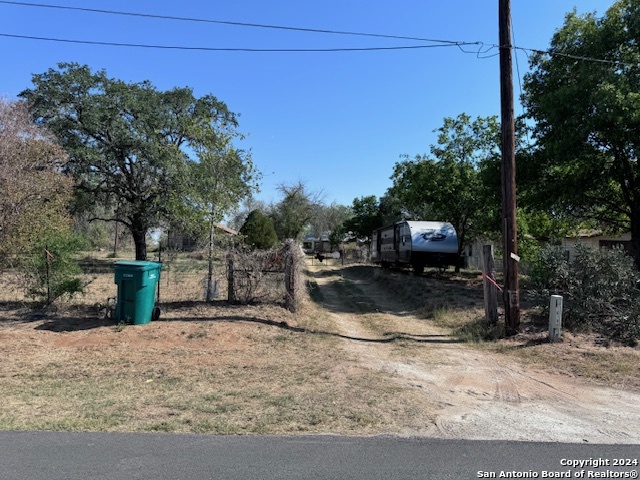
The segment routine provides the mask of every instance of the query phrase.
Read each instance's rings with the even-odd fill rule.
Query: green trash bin
[[[118,261],[114,263],[115,279],[118,288],[115,318],[118,322],[123,322],[137,324],[146,324],[159,317],[159,310],[155,305],[156,286],[160,279],[160,271],[163,263],[147,261]]]

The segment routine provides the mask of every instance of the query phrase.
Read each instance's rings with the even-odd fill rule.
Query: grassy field
[[[3,386],[0,396],[0,429],[39,430],[160,431],[232,434],[290,434],[304,432],[371,433],[403,431],[406,419],[421,417],[397,399],[403,397],[394,383],[363,368],[337,345],[338,339],[327,332],[335,331],[325,311],[309,300],[295,316],[277,304],[247,306],[231,305],[222,300],[209,304],[202,302],[202,280],[207,263],[184,256],[162,266],[161,299],[162,315],[160,321],[141,326],[117,324],[101,316],[95,305],[116,294],[111,265],[113,260],[94,255],[83,260],[88,284],[85,294],[43,310],[34,310],[17,289],[7,290],[0,306],[0,341],[3,345],[3,360],[0,366],[0,380]],[[7,285],[12,278],[2,277]]]
[[[0,365],[0,429],[35,430],[155,431],[236,434],[342,433],[347,434],[405,433],[429,421],[428,412],[417,407],[419,391],[395,383],[391,375],[364,368],[344,345],[322,303],[322,294],[310,280],[311,297],[295,315],[274,304],[242,306],[219,301],[209,304],[200,301],[200,272],[186,260],[182,280],[176,265],[162,281],[162,300],[176,289],[183,299],[162,301],[162,320],[143,326],[119,325],[100,316],[93,304],[115,294],[111,271],[95,271],[85,297],[38,312],[21,302],[0,301],[0,342],[3,346],[3,359]],[[567,334],[563,343],[545,343],[543,323],[534,310],[524,310],[524,333],[507,340],[483,341],[473,334],[482,316],[481,278],[475,273],[415,276],[383,272],[372,266],[351,266],[342,271],[351,278],[376,282],[394,296],[403,299],[411,312],[487,350],[505,355],[505,359],[574,376],[583,376],[602,384],[640,389],[640,349],[598,345],[597,338]],[[367,305],[365,287],[337,284],[361,311],[357,313],[368,330],[384,335],[387,328]],[[423,344],[399,340],[392,345],[408,358],[425,350]]]
[[[0,408],[0,429],[160,431],[232,434],[290,434],[303,432],[370,433],[384,431],[397,432],[405,428],[397,419],[411,417],[410,411],[398,416],[397,412],[412,409],[396,400],[402,394],[394,384],[361,368],[336,345],[337,339],[322,332],[332,330],[320,310],[309,304],[303,316],[294,317],[282,308],[270,306],[239,307],[222,305],[182,306],[168,308],[161,321],[142,326],[110,325],[103,320],[87,318],[90,312],[78,308],[43,318],[4,320],[0,328],[0,340],[4,345],[0,379],[3,384]]]

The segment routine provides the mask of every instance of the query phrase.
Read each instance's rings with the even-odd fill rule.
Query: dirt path
[[[404,387],[416,389],[422,402],[419,408],[426,410],[432,423],[409,433],[444,438],[485,439],[604,443],[640,443],[640,393],[600,387],[570,378],[538,371],[530,371],[507,362],[506,357],[479,351],[457,342],[426,320],[418,318],[403,310],[403,305],[370,281],[349,276],[338,269],[315,268],[315,275],[325,305],[342,335],[346,336],[343,346],[366,368],[382,373]]]

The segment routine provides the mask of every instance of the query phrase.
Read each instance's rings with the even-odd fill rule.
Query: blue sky
[[[304,181],[311,192],[322,192],[324,202],[351,205],[354,198],[369,195],[382,196],[391,184],[389,177],[401,154],[424,154],[435,141],[434,131],[444,119],[464,112],[474,117],[499,114],[499,76],[497,50],[489,48],[498,42],[498,0],[396,0],[261,1],[257,0],[212,1],[33,0],[45,4],[258,24],[381,34],[461,42],[483,42],[485,54],[477,55],[478,46],[465,46],[466,53],[456,46],[398,50],[281,53],[197,51],[86,45],[0,37],[0,94],[11,99],[31,84],[31,74],[43,72],[62,61],[84,63],[95,69],[106,69],[109,76],[136,83],[147,79],[161,89],[190,85],[197,95],[214,94],[240,116],[240,130],[249,136],[240,146],[252,150],[254,163],[264,176],[258,200],[278,201],[277,184]],[[0,34],[170,46],[265,49],[312,49],[390,47],[428,45],[422,41],[338,35],[113,15],[13,5],[0,3]],[[613,0],[512,0],[513,29],[516,46],[545,50],[554,31],[562,26],[565,14],[576,6],[580,13],[595,11],[602,16]],[[521,75],[529,66],[525,53],[516,54]]]

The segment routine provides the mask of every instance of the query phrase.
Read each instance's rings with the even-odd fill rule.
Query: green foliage
[[[92,72],[89,67],[71,63],[62,63],[56,68],[33,76],[34,87],[21,93],[29,102],[33,117],[38,123],[46,125],[59,139],[69,154],[66,171],[76,179],[78,205],[87,211],[99,206],[112,208],[114,214],[103,219],[122,222],[131,231],[136,247],[136,260],[146,260],[146,234],[152,228],[167,222],[190,217],[193,204],[194,164],[200,162],[205,166],[211,157],[216,158],[219,148],[236,135],[236,117],[225,104],[209,94],[197,99],[190,88],[176,88],[160,92],[150,82],[130,83],[108,77],[105,71]]]
[[[252,210],[249,214],[240,232],[244,237],[244,242],[252,248],[260,250],[267,250],[275,247],[278,243],[278,238],[275,229],[271,220],[258,210]]]
[[[570,272],[569,263],[566,257],[565,251],[562,247],[553,245],[540,248],[535,259],[532,263],[532,268],[530,278],[534,290],[542,294],[542,298],[540,302],[543,306],[549,295],[560,294],[570,280]]]
[[[482,219],[493,205],[484,200],[484,190],[480,175],[480,168],[498,155],[500,142],[499,129],[496,117],[478,118],[472,121],[468,115],[462,114],[455,118],[445,118],[443,126],[438,129],[438,143],[431,146],[431,155],[418,155],[412,160],[407,159],[395,165],[392,177],[393,185],[389,190],[389,194],[400,199],[406,209],[422,219],[447,221],[452,223],[458,234],[460,251],[466,243],[474,240],[482,231]]]
[[[530,158],[519,179],[529,202],[553,212],[584,219],[595,219],[600,227],[616,232],[631,231],[632,239],[631,253],[640,267],[640,171],[636,154],[640,148],[640,94],[639,90],[640,80],[640,45],[639,41],[640,7],[636,0],[619,0],[610,7],[604,16],[598,17],[594,14],[578,15],[575,10],[566,17],[565,23],[553,36],[549,53],[535,53],[531,59],[531,73],[525,76],[525,105],[529,116],[535,123],[537,150]],[[588,57],[603,61],[581,60]]]
[[[549,247],[541,249],[531,276],[533,287],[533,298],[543,307],[548,306],[549,296],[555,294],[564,296],[564,306],[563,321],[570,328],[592,329],[610,337],[626,340],[632,343],[640,336],[640,274],[634,267],[633,260],[620,249],[595,249],[577,245],[575,259],[570,263],[560,247]]]
[[[51,231],[65,232],[70,226],[68,207],[72,192],[72,181],[60,172],[67,155],[56,142],[54,136],[43,127],[37,125],[30,120],[26,103],[21,101],[13,102],[0,99],[0,256],[23,253],[29,249],[33,239]]]
[[[88,240],[89,245],[92,249],[113,247],[113,242],[114,242],[112,229],[110,229],[108,223],[97,221],[84,225],[82,231],[82,236]]]
[[[344,230],[342,227],[345,221],[352,216],[351,208],[343,205],[333,203],[329,205],[315,204],[314,211],[307,232],[312,233],[317,238],[323,238],[329,231],[330,241],[333,246],[338,246],[344,239]]]
[[[82,293],[83,289],[82,281],[76,276],[82,272],[76,260],[76,253],[87,246],[84,239],[76,235],[60,233],[51,233],[38,240],[24,260],[23,269],[26,279],[27,293],[31,296],[48,304],[63,296],[71,296],[77,293]]]
[[[370,239],[371,235],[374,230],[383,226],[383,219],[376,196],[372,195],[364,197],[354,198],[352,206],[353,216],[344,222],[344,230],[351,233],[357,238],[365,238]]]
[[[202,151],[198,152],[199,161],[192,165],[192,188],[189,194],[189,200],[185,213],[182,217],[183,230],[190,232],[201,238],[204,234],[208,236],[212,228],[218,223],[240,203],[258,189],[257,181],[260,175],[254,169],[251,153],[237,149],[231,144],[232,136],[211,140],[217,140],[209,145],[202,145]]]
[[[379,198],[378,207],[382,220],[382,226],[390,225],[404,218],[407,219],[411,219],[400,199],[388,192],[386,194]]]

